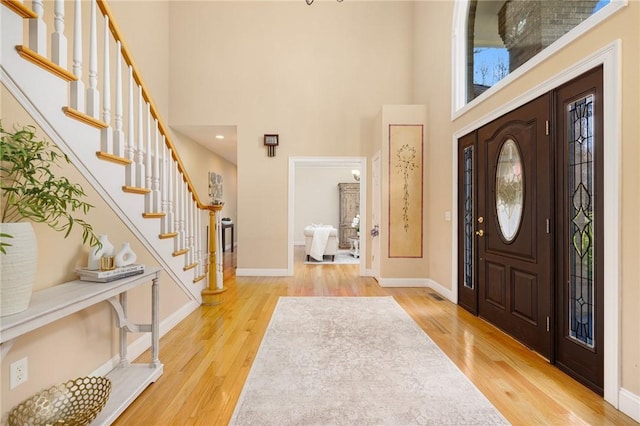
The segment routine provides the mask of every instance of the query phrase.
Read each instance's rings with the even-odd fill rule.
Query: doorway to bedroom
[[[302,252],[306,263],[337,264],[351,263],[359,266],[359,275],[365,275],[366,241],[363,230],[366,226],[366,157],[291,157],[289,161],[288,256],[288,273],[293,276],[294,254]],[[312,246],[316,228],[320,239],[315,242],[323,247]]]

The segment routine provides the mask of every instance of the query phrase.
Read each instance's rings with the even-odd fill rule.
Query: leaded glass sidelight
[[[569,243],[569,336],[574,339],[590,347],[594,347],[594,319],[595,315],[594,294],[594,190],[593,133],[594,135],[593,108],[594,96],[590,95],[572,103],[567,107],[568,123],[569,163],[568,167]]]
[[[496,209],[499,226],[503,237],[507,242],[511,242],[515,237],[520,226],[523,208],[524,194],[523,166],[520,154],[515,141],[511,139],[507,139],[502,146],[498,159],[496,174],[495,190],[496,198]]]
[[[463,211],[464,222],[464,286],[471,289],[474,289],[473,274],[473,261],[474,249],[473,245],[474,239],[474,226],[473,195],[474,188],[473,173],[473,165],[474,153],[473,146],[468,146],[463,150],[464,164],[464,180],[463,184],[464,198],[464,213]]]

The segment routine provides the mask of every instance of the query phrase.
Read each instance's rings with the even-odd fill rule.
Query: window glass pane
[[[516,235],[520,225],[522,215],[524,195],[523,168],[520,154],[516,144],[512,139],[508,139],[503,145],[500,152],[497,165],[495,190],[496,196],[496,206],[497,216],[503,238],[508,242],[512,241]]]
[[[467,94],[467,101],[471,101],[526,62],[531,58],[609,3],[611,0],[570,0],[556,1],[534,0],[470,0],[468,23]]]
[[[464,149],[464,235],[464,286],[473,290],[474,286],[473,278],[474,232],[473,189],[473,146],[469,146]]]
[[[590,347],[594,345],[594,227],[594,207],[595,203],[593,149],[594,144],[593,95],[589,95],[569,105],[567,109],[569,154],[568,186],[569,226],[570,243],[568,248],[569,254],[569,337]]]

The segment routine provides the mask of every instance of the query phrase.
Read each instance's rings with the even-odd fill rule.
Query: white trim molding
[[[620,297],[621,275],[620,255],[621,251],[621,156],[621,40],[617,40],[572,65],[513,100],[454,133],[452,143],[452,235],[452,277],[453,287],[451,300],[457,300],[458,266],[457,262],[458,244],[457,236],[458,222],[457,197],[458,173],[457,154],[459,138],[549,91],[554,89],[593,68],[602,65],[603,69],[604,138],[606,145],[604,156],[604,233],[604,252],[603,256],[605,292],[604,305],[604,399],[615,407],[619,408],[621,366],[620,361],[621,348],[620,335]]]
[[[427,278],[381,278],[378,282],[381,287],[405,288],[422,287],[429,287],[430,280]]]
[[[358,168],[360,171],[360,204],[361,208],[360,223],[360,229],[368,229],[367,224],[367,213],[362,210],[366,208],[367,182],[367,157],[289,157],[288,205],[288,264],[286,276],[293,276],[294,254],[294,219],[295,197],[295,182],[296,168],[303,167],[319,167],[323,168],[332,167],[343,167]],[[359,261],[359,276],[367,276],[366,266],[367,250],[367,242],[366,233],[361,233],[359,245],[360,254]]]
[[[627,415],[636,421],[640,423],[640,396],[636,395],[629,391],[621,387],[619,394],[619,407],[620,411]]]

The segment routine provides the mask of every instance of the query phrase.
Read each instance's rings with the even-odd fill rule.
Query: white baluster
[[[101,151],[108,153],[112,153],[112,146],[113,130],[111,126],[111,109],[110,68],[110,51],[109,46],[110,42],[109,17],[105,15],[104,36],[104,43],[103,50],[104,54],[103,65],[103,122],[109,126],[101,131]]]
[[[68,64],[67,63],[68,51],[67,40],[64,34],[64,0],[54,0],[54,32],[52,35],[51,47],[52,55],[52,61],[58,65],[66,69]]]
[[[116,62],[116,79],[115,102],[115,131],[113,137],[113,152],[115,156],[124,157],[124,151],[125,141],[123,129],[123,104],[122,67],[122,61],[121,42],[117,40],[116,45],[117,49]]]
[[[152,174],[153,170],[152,166],[154,153],[153,148],[155,144],[151,142],[154,134],[157,139],[157,121],[155,121],[156,126],[154,132],[152,135],[151,126],[151,120],[152,118],[150,110],[150,104],[147,102],[147,134],[145,160],[145,188],[152,189],[153,179]],[[151,212],[155,213],[158,211],[153,209],[153,190],[145,195],[145,212]]]
[[[179,170],[175,170],[176,173],[174,174],[172,186],[174,186],[174,196],[175,194],[174,203],[174,232],[179,233],[174,239],[174,251],[180,250],[180,187],[179,183],[180,175]]]
[[[44,14],[43,0],[34,0],[32,3],[32,10],[39,16],[34,19],[29,19],[29,45],[30,49],[45,57],[47,56],[47,31],[45,22],[43,18]]]
[[[187,239],[186,216],[187,212],[186,197],[187,190],[184,181],[184,177],[185,176],[181,175],[180,186],[181,195],[179,200],[180,206],[180,234],[179,236],[181,249],[187,249]]]
[[[167,233],[171,233],[176,232],[175,223],[175,214],[174,197],[175,199],[174,190],[174,178],[173,180],[174,172],[174,166],[173,162],[172,151],[168,149],[168,154],[166,158],[167,166],[167,198],[166,196],[167,204],[167,209],[166,211],[167,215],[166,219],[167,227]]]
[[[152,118],[150,108],[150,104],[146,102],[147,110],[147,126],[146,130],[147,136],[146,140],[144,161],[145,169],[145,173],[144,188],[151,189],[152,179],[151,173],[152,171],[152,154],[153,154],[151,149],[152,145],[151,140],[152,140],[151,123]],[[152,206],[150,193],[144,198],[147,200],[146,207],[148,207],[147,212],[152,212],[151,208]]]
[[[182,212],[181,227],[182,231],[181,236],[181,245],[183,249],[188,249],[188,236],[189,232],[188,227],[188,203],[189,191],[185,181],[184,180],[181,182],[182,190],[182,196],[181,200],[182,206]]]
[[[184,246],[184,238],[183,203],[183,198],[182,191],[183,187],[182,182],[182,174],[178,171],[176,175],[176,190],[175,194],[176,210],[176,222],[175,231],[178,232],[178,236],[175,239],[175,251],[183,250],[182,249]]]
[[[203,272],[203,268],[202,267],[203,263],[201,258],[202,254],[202,232],[201,221],[202,213],[196,205],[195,216],[195,227],[196,231],[194,236],[195,238],[195,260],[197,264],[195,271],[195,279],[201,276]]]
[[[159,125],[157,119],[155,121],[155,133],[153,153],[152,178],[151,187],[152,200],[151,211],[156,212],[161,212],[161,202],[160,179],[160,140]],[[161,139],[164,146],[164,134]]]
[[[143,122],[143,108],[142,106],[143,102],[142,87],[138,85],[138,133],[135,157],[135,178],[136,186],[140,188],[144,187],[145,172],[144,167],[144,145]]]
[[[96,13],[96,0],[91,0],[90,19],[90,46],[89,53],[90,57],[89,66],[89,87],[87,90],[87,114],[94,118],[99,118],[99,112],[100,94],[97,89],[98,57],[97,32]]]
[[[169,218],[168,199],[168,187],[169,163],[168,159],[167,148],[165,144],[162,144],[161,148],[162,152],[162,156],[160,164],[160,177],[161,199],[161,210],[165,215],[161,219],[161,234],[165,234],[170,233],[168,223]]]
[[[189,255],[190,260],[189,264],[192,264],[196,262],[196,258],[195,257],[196,253],[195,246],[195,214],[196,208],[195,203],[193,200],[192,192],[188,192],[189,196],[190,211],[189,220],[189,246],[190,252],[189,250],[190,257]]]
[[[134,96],[133,92],[134,88],[133,70],[131,65],[129,65],[129,85],[128,108],[128,129],[125,150],[125,157],[133,162],[127,165],[125,173],[125,185],[131,187],[135,187],[135,171],[136,167],[134,162],[135,158],[135,134],[134,127],[135,123],[134,116]]]
[[[82,62],[83,58],[82,53],[82,21],[81,0],[74,0],[74,22],[73,55],[73,62],[72,71],[77,80],[71,82],[70,87],[70,103],[71,107],[79,111],[84,111],[85,102],[84,97],[84,84],[82,80]]]
[[[185,257],[185,266],[191,265],[193,262],[192,232],[192,206],[190,192],[187,187],[185,196],[186,210],[185,221],[186,233],[185,247],[189,250]]]

